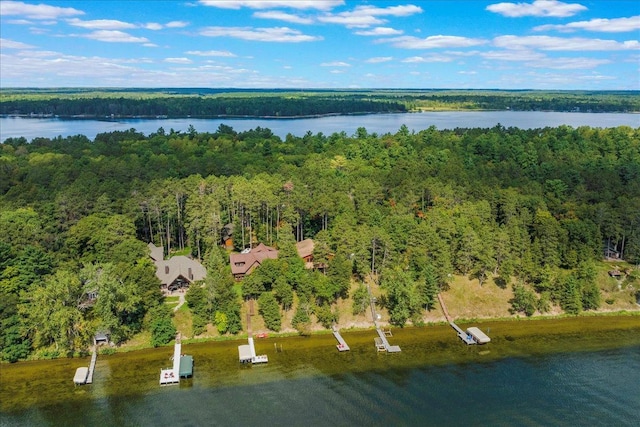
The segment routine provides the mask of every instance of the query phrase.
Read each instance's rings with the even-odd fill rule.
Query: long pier
[[[95,367],[97,360],[97,345],[94,345],[93,347],[91,360],[90,363],[87,378],[85,383],[88,384],[92,384],[93,380],[94,373]]]
[[[484,344],[489,342],[490,338],[477,328],[475,327],[468,328],[466,332],[456,325],[449,313],[442,297],[440,293],[436,294],[444,314],[447,321],[450,325],[456,332],[458,336],[462,341],[468,345],[479,344]]]
[[[240,363],[246,363],[259,364],[268,362],[268,355],[257,355],[256,353],[252,331],[251,324],[251,317],[253,313],[253,300],[250,301],[249,309],[246,316],[247,320],[248,344],[238,346],[239,358]]]
[[[350,351],[350,348],[342,337],[339,331],[335,325],[333,325],[332,330],[334,336],[338,342],[337,346],[336,344],[337,349],[341,352],[346,351]]]
[[[377,332],[379,337],[374,339],[375,344],[378,351],[385,351],[389,353],[393,353],[401,351],[400,347],[396,345],[394,346],[390,345],[387,339],[387,336],[392,336],[389,330],[387,335],[380,327],[377,323],[378,316],[375,310],[375,299],[372,295],[369,285],[367,283],[367,288],[370,300],[370,307],[372,315],[372,319]]]

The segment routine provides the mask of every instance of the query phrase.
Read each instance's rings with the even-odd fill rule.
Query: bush
[[[151,326],[151,344],[155,347],[169,343],[176,335],[176,329],[172,322],[171,318],[167,317],[164,317],[153,320]]]
[[[305,335],[309,334],[310,330],[310,319],[308,311],[308,303],[301,301],[296,310],[296,312],[292,320],[292,325],[300,334]]]
[[[527,316],[531,316],[535,313],[538,303],[534,292],[523,284],[518,283],[513,285],[514,297],[510,301],[512,307],[511,309],[512,313],[521,312]]]
[[[265,322],[265,326],[269,329],[278,332],[281,328],[281,316],[278,304],[272,292],[263,292],[258,299],[259,311]]]
[[[336,315],[332,311],[330,306],[326,303],[322,305],[315,308],[315,314],[318,320],[318,322],[322,324],[325,328],[329,329],[336,320]]]

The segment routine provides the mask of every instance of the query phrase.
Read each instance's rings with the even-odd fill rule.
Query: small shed
[[[109,344],[110,340],[109,337],[109,333],[110,332],[100,331],[96,333],[94,337],[94,341],[96,345],[105,344]]]

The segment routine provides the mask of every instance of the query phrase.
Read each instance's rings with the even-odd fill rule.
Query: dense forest
[[[490,110],[608,112],[640,112],[640,98],[637,92],[507,91],[399,90],[355,91],[311,91],[307,92],[267,91],[247,92],[239,90],[228,91],[199,89],[131,90],[31,90],[5,89],[0,92],[0,115],[80,117],[185,117],[203,118],[220,117],[297,117],[339,114],[387,113],[428,110]]]
[[[557,306],[571,314],[598,308],[602,302],[593,264],[602,257],[605,243],[631,263],[640,263],[640,128],[562,127],[526,130],[511,128],[437,130],[434,126],[413,134],[404,125],[394,134],[375,135],[360,127],[356,133],[289,135],[283,140],[262,127],[241,133],[224,124],[214,133],[158,131],[148,136],[133,130],[100,134],[93,141],[81,135],[64,138],[9,139],[0,144],[0,356],[5,360],[73,354],[84,349],[96,329],[109,329],[115,342],[124,342],[142,330],[150,331],[153,344],[165,343],[175,333],[145,244],[151,241],[169,251],[185,251],[204,261],[209,273],[203,286],[192,286],[187,294],[195,335],[210,322],[223,334],[241,331],[240,299],[255,299],[268,328],[279,331],[283,313],[293,309],[293,327],[303,332],[312,321],[329,326],[337,317],[336,300],[350,295],[355,313],[364,310],[368,297],[362,280],[374,276],[385,294],[378,302],[388,310],[391,323],[401,326],[433,307],[436,292],[446,290],[452,275],[464,275],[480,282],[514,287],[513,310],[529,315]],[[236,251],[261,241],[280,249],[280,258],[264,264],[235,287],[228,265],[228,252],[220,248],[222,227],[232,222]],[[305,270],[295,251],[295,242],[307,238],[316,241],[314,257],[327,267],[319,271]],[[86,300],[91,292],[100,295],[91,305]]]

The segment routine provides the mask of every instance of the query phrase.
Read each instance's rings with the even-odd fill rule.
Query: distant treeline
[[[144,117],[166,116],[171,117],[197,117],[242,116],[263,117],[268,116],[281,117],[341,114],[406,112],[406,107],[404,103],[381,99],[375,99],[362,95],[353,96],[305,97],[264,96],[234,97],[166,96],[151,97],[143,99],[127,97],[112,98],[108,97],[99,97],[68,99],[63,97],[46,99],[16,99],[0,103],[0,114],[7,115],[49,114],[68,117],[81,115],[96,117],[112,116],[127,117],[139,116]]]
[[[636,94],[579,94],[557,93],[540,93],[530,92],[521,94],[496,92],[494,93],[430,94],[411,96],[404,99],[407,104],[415,103],[416,107],[424,106],[428,108],[431,105],[460,105],[467,109],[500,110],[529,111],[564,111],[587,112],[627,112],[640,111],[640,96]]]
[[[431,110],[490,110],[608,112],[640,112],[640,91],[552,91],[448,90],[382,90],[364,91],[316,90],[309,92],[299,92],[280,90],[231,90],[194,88],[190,89],[30,89],[7,89],[0,91],[0,115],[43,115],[103,117],[112,115],[118,117],[197,117],[201,118],[227,116],[276,117],[289,117],[401,112]]]

